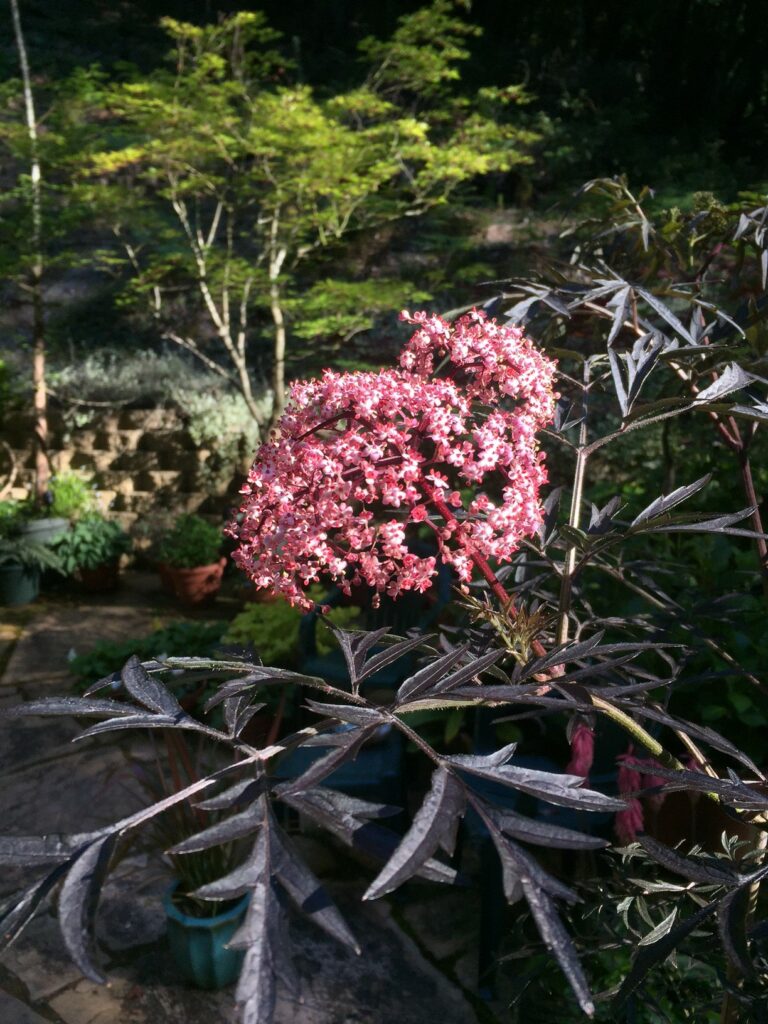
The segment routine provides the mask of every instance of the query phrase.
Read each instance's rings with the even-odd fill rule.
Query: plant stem
[[[582,420],[579,435],[579,446],[576,461],[569,519],[569,526],[577,530],[580,523],[585,473],[588,458],[587,445],[588,438],[587,421],[588,398],[590,379],[590,364],[587,359],[584,363]],[[567,643],[569,632],[569,619],[574,575],[578,548],[573,543],[567,550],[562,570],[558,617],[557,644],[561,645]]]

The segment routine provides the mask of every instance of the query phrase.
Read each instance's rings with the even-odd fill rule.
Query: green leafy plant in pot
[[[68,576],[77,576],[87,591],[104,592],[114,590],[119,584],[119,558],[128,552],[131,546],[130,538],[117,523],[108,520],[100,514],[91,513],[75,523],[70,530],[55,542],[55,548],[62,564],[62,569]]]
[[[96,497],[91,483],[84,477],[74,472],[66,472],[52,478],[48,492],[42,502],[27,501],[22,508],[23,520],[22,531],[31,540],[38,543],[49,544],[56,542],[69,530],[71,523],[96,512]]]
[[[161,542],[159,550],[159,568],[161,579],[183,605],[194,606],[212,600],[220,589],[226,558],[221,556],[222,536],[221,531],[198,515],[183,514],[176,521],[172,529]]]
[[[9,536],[0,537],[0,604],[13,606],[26,604],[35,600],[39,593],[41,572],[45,569],[60,570],[60,561],[56,554],[47,546],[28,539],[24,535],[17,533]]]

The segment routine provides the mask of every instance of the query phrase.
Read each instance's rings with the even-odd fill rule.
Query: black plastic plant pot
[[[23,605],[35,601],[38,596],[40,587],[40,571],[36,568],[28,568],[20,564],[11,562],[0,566],[0,604],[7,606],[14,606]]]

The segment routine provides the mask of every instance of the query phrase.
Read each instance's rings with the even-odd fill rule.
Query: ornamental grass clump
[[[539,528],[543,515],[538,491],[548,477],[535,434],[554,417],[554,362],[535,349],[520,329],[500,325],[475,309],[452,324],[435,315],[402,313],[400,318],[418,327],[401,355],[400,367],[375,373],[337,373],[327,370],[320,379],[295,383],[277,435],[260,448],[245,486],[241,522],[229,528],[240,544],[233,558],[255,583],[303,607],[313,607],[305,588],[323,578],[335,581],[346,594],[362,583],[393,598],[407,590],[427,591],[437,573],[437,557],[412,553],[405,540],[409,524],[425,524],[433,531],[439,559],[453,567],[461,583],[469,584],[475,568],[489,576],[488,560],[507,562],[524,538]]]

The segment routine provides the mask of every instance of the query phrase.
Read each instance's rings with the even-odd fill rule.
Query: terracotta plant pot
[[[158,562],[156,566],[160,579],[161,590],[165,593],[174,594],[174,585],[172,575],[173,569],[166,563],[162,562]]]
[[[79,568],[78,574],[84,589],[89,592],[96,593],[102,593],[111,592],[117,589],[119,584],[119,561],[115,560],[91,569]]]
[[[178,600],[185,606],[197,606],[213,599],[220,589],[224,570],[227,562],[226,558],[221,558],[218,562],[210,565],[191,568],[185,568],[165,567],[173,586],[173,591]]]

